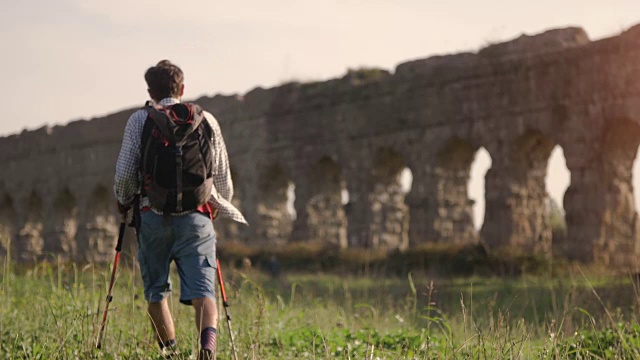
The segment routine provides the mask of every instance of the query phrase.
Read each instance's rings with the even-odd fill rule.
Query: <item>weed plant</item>
[[[474,277],[445,278],[423,273],[407,273],[400,276],[369,275],[359,276],[313,272],[284,274],[273,277],[252,268],[234,269],[230,263],[226,271],[226,282],[236,342],[242,359],[640,359],[640,326],[638,322],[638,291],[630,276],[603,275],[602,271],[567,271],[562,276]],[[110,273],[110,265],[78,265],[55,260],[21,268],[5,258],[0,272],[0,359],[161,359],[145,310],[138,267],[130,257],[118,274],[102,350],[94,349]],[[198,349],[199,334],[193,325],[193,309],[178,303],[178,294],[174,291],[169,300],[176,320],[179,348],[178,360],[193,358]],[[226,324],[221,322],[218,327],[219,359],[232,358]]]

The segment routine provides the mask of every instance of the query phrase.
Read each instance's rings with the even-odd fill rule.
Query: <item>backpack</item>
[[[141,138],[141,149],[142,153],[140,168],[143,181],[142,196],[147,196],[152,207],[167,214],[193,210],[206,203],[210,198],[213,185],[213,170],[212,137],[213,131],[209,123],[204,117],[203,109],[196,104],[180,103],[165,107],[156,107],[148,101],[144,109],[148,111]]]

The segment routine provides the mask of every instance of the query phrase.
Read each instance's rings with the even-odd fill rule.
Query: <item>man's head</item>
[[[165,98],[170,97],[180,99],[184,92],[184,76],[182,71],[179,67],[167,60],[162,60],[155,66],[149,68],[145,74],[145,80],[148,86],[148,92],[150,96],[154,101],[158,102]]]

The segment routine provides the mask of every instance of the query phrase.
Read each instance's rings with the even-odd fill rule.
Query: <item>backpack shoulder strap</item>
[[[207,122],[204,115],[204,110],[197,104],[193,103],[190,103],[186,104],[190,109],[192,116],[193,121],[193,125],[194,129],[199,127],[201,123],[207,123]]]
[[[147,117],[151,118],[158,128],[166,138],[169,142],[176,143],[175,130],[174,132],[175,126],[166,114],[160,111],[153,105],[148,101],[144,109],[148,111],[149,116]]]
[[[149,149],[154,146],[154,139],[152,135],[156,126],[154,120],[153,122],[148,115],[144,123],[141,139],[140,147],[141,159],[140,166],[144,173],[151,171],[148,163],[147,165]]]
[[[216,166],[216,162],[215,158],[213,154],[214,146],[213,141],[214,131],[212,126],[210,122],[206,118],[204,114],[201,109],[201,117],[199,126],[199,130],[202,137],[203,138],[201,148],[202,154],[205,161],[207,172],[207,177],[210,177],[214,175]]]

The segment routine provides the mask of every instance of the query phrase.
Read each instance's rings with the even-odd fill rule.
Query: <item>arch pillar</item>
[[[434,242],[432,221],[429,220],[429,207],[434,205],[434,197],[427,192],[436,188],[432,183],[436,179],[427,175],[431,171],[431,167],[427,166],[419,166],[412,170],[413,180],[411,191],[406,195],[405,201],[409,212],[409,225],[408,234],[410,247],[414,247],[429,242]]]
[[[640,251],[640,225],[634,202],[631,169],[640,140],[640,127],[629,121],[619,121],[608,130],[600,145],[586,154],[584,144],[568,144],[566,151],[567,165],[572,173],[571,184],[565,195],[564,202],[568,234],[567,255],[571,258],[586,262],[591,262],[616,268],[637,268]]]
[[[255,228],[256,240],[259,244],[267,241],[275,245],[282,245],[287,243],[291,235],[294,220],[287,207],[288,193],[289,187],[292,183],[290,178],[280,166],[273,165],[266,169],[260,179],[258,185],[258,200],[256,206],[257,222]]]
[[[296,199],[295,204],[297,216],[292,237],[296,240],[317,241],[343,248],[348,247],[347,234],[347,220],[342,202],[342,191],[345,186],[338,166],[331,158],[325,157],[305,172],[306,176],[296,182]]]
[[[15,247],[16,251],[15,259],[21,262],[36,261],[43,255],[44,243],[42,236],[43,226],[43,200],[39,193],[35,191],[28,192],[22,201],[22,206],[17,207],[19,222]]]
[[[555,144],[538,131],[528,131],[506,147],[497,151],[491,167],[486,176],[486,212],[485,223],[482,229],[482,238],[491,248],[504,248],[520,253],[533,253],[551,257],[552,243],[552,234],[548,216],[547,194],[545,184],[548,159]]]
[[[44,242],[44,251],[46,255],[60,256],[66,260],[75,259],[77,247],[76,240],[76,234],[78,227],[77,215],[78,211],[75,198],[68,189],[62,189],[56,196],[53,201],[47,204],[47,209],[46,213],[51,215],[46,217],[44,224],[43,234]]]
[[[347,221],[347,237],[348,247],[370,248],[373,242],[371,238],[371,203],[368,195],[372,184],[368,176],[368,172],[363,168],[348,168],[346,174],[346,187],[349,194],[349,202],[344,205],[344,210]],[[358,163],[360,166],[365,164]]]
[[[378,150],[373,160],[366,163],[372,165],[365,169],[363,164],[357,169],[350,169],[353,173],[348,178],[349,203],[345,206],[348,219],[348,245],[369,248],[380,248],[405,250],[409,244],[408,230],[409,226],[409,209],[405,202],[405,196],[400,179],[401,173],[405,166],[405,161],[399,154],[388,148]]]
[[[474,243],[478,241],[478,236],[473,224],[473,201],[469,199],[467,189],[470,176],[470,169],[476,150],[468,143],[459,139],[453,139],[448,142],[431,162],[436,165],[432,167],[427,167],[420,181],[425,188],[423,197],[421,201],[422,205],[426,207],[426,241],[439,243],[456,244]]]

